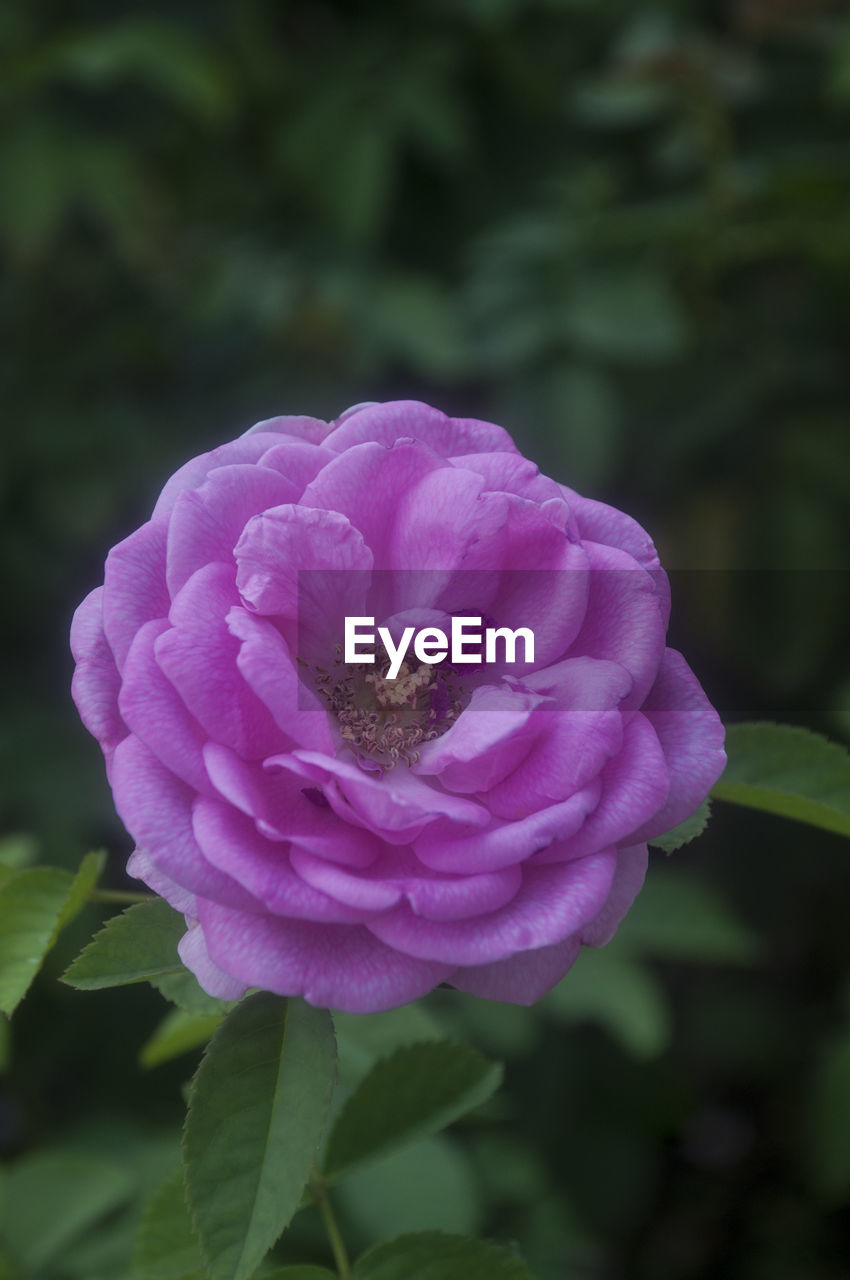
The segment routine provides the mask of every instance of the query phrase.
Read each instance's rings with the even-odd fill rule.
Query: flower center
[[[392,768],[400,761],[411,765],[419,760],[419,746],[444,734],[461,712],[464,704],[452,679],[453,671],[413,661],[402,663],[396,679],[388,679],[389,664],[364,676],[362,667],[343,664],[340,646],[332,670],[317,667],[315,677],[316,689],[340,724],[343,741],[350,747],[364,769],[379,773]]]

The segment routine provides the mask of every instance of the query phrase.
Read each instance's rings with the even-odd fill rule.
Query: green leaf
[[[5,1189],[4,1221],[0,1222],[0,1237],[6,1240],[11,1252],[29,1268],[36,1269],[64,1253],[69,1243],[95,1222],[129,1199],[133,1190],[133,1179],[120,1164],[84,1153],[65,1151],[50,1151],[26,1157],[10,1168]]]
[[[690,817],[664,834],[654,838],[648,842],[652,847],[656,847],[669,854],[690,843],[703,833],[708,824],[710,816],[710,801],[705,800],[698,810]]]
[[[106,851],[96,851],[85,855],[75,876],[67,899],[60,913],[58,926],[61,931],[82,910],[100,878],[106,859]]]
[[[481,1196],[467,1156],[461,1144],[440,1133],[395,1153],[381,1161],[346,1178],[334,1194],[347,1219],[356,1224],[363,1245],[398,1234],[434,1229],[463,1234],[474,1234],[481,1224]]]
[[[645,885],[609,947],[621,951],[634,951],[660,958],[713,963],[751,963],[759,958],[762,949],[760,939],[739,917],[712,885],[689,871],[687,875],[661,868],[657,873],[649,876]]]
[[[285,1000],[262,992],[239,1003],[217,1030],[195,1076],[185,1131],[184,1154],[188,1199],[212,1280],[247,1280],[293,1216],[309,1176],[327,1115],[335,1069],[335,1045],[331,1015],[300,1000]]]
[[[193,1014],[176,1009],[169,1012],[142,1048],[139,1055],[140,1065],[146,1068],[155,1067],[205,1044],[223,1020],[224,1014]]]
[[[195,976],[187,968],[175,972],[157,975],[150,979],[151,984],[168,1000],[175,1004],[181,1010],[187,1013],[209,1015],[225,1015],[233,1006],[234,1002],[228,1002],[209,995],[201,988]]]
[[[134,1258],[135,1280],[178,1280],[204,1269],[197,1240],[186,1205],[182,1169],[176,1169],[155,1192],[146,1206],[136,1243]]]
[[[376,1064],[344,1105],[331,1133],[323,1165],[329,1182],[388,1153],[441,1130],[468,1111],[484,1103],[501,1082],[502,1069],[469,1047],[443,1042],[426,1042],[401,1049]]]
[[[24,996],[60,931],[82,907],[99,873],[100,855],[89,854],[84,860],[76,876],[64,870],[47,867],[40,867],[14,872],[0,884],[0,1010],[10,1015]]]
[[[850,755],[846,748],[806,729],[770,723],[759,722],[729,726],[726,737],[727,769],[710,794],[715,798],[802,821],[850,837]]]
[[[630,956],[623,956],[610,946],[600,949],[584,949],[576,964],[562,981],[543,998],[542,1005],[560,1020],[570,1022],[592,1021],[601,1024],[619,1040],[627,1051],[642,1059],[654,1058],[668,1047],[671,1036],[671,1023],[669,1009],[663,990],[653,974]]]
[[[162,899],[157,898],[149,902],[136,904],[111,918],[63,975],[62,981],[79,989],[98,989],[138,982],[163,973],[178,971],[182,968],[176,946],[186,930],[185,920]]]
[[[486,1242],[437,1232],[423,1232],[400,1237],[372,1248],[359,1259],[354,1268],[354,1280],[534,1280],[532,1274],[521,1260],[507,1250]]]

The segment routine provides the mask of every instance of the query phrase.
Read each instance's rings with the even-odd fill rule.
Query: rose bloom
[[[563,978],[584,945],[609,941],[644,881],[648,841],[694,812],[724,768],[723,726],[682,656],[665,646],[670,591],[651,540],[631,517],[542,476],[496,424],[448,417],[419,402],[358,405],[331,423],[294,415],[261,422],[236,440],[188,462],[165,485],[150,520],[108,553],[104,582],[78,607],[72,630],[74,697],[84,722],[102,746],[118,812],[137,845],[127,868],[187,918],[179,955],[207,992],[231,1000],[256,987],[337,1009],[366,1014],[403,1004],[444,983],[489,999],[529,1004]],[[456,615],[480,616],[486,626],[530,627],[535,637],[533,663],[419,664],[411,649],[395,682],[380,663],[347,666],[340,658],[345,616],[372,616],[396,637],[404,625],[450,627]]]

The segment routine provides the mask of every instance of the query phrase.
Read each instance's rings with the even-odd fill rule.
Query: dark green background
[[[357,4],[221,0],[142,5],[32,2],[0,8],[0,206],[5,614],[0,799],[5,830],[33,832],[45,860],[71,865],[87,847],[107,844],[116,887],[129,842],[114,818],[98,751],[78,724],[69,697],[68,623],[75,604],[100,579],[106,549],[145,518],[164,480],[184,460],[279,412],[333,417],[352,402],[402,397],[501,422],[544,471],[634,513],[654,535],[674,578],[674,633],[727,718],[783,718],[846,739],[850,726],[847,564],[850,527],[850,27],[844,7],[811,0],[662,1],[655,6],[603,0],[381,0]],[[635,1048],[619,1014],[505,1010],[458,997],[439,1001],[452,1026],[509,1063],[501,1123],[461,1130],[451,1157],[476,1177],[465,1225],[517,1242],[543,1278],[839,1280],[850,1268],[842,1243],[850,1178],[850,851],[838,838],[719,807],[710,833],[655,872],[709,886],[758,940],[751,962],[648,960],[646,972],[673,1009],[672,1032]],[[179,1085],[193,1064],[142,1074],[134,1057],[162,1009],[152,992],[75,995],[52,984],[56,960],[17,1016],[12,1073],[0,1086],[0,1149],[10,1155],[65,1141],[124,1144],[180,1115]],[[117,1262],[68,1262],[68,1276],[115,1280]],[[443,1221],[412,1189],[413,1210]],[[392,1233],[396,1208],[372,1232]]]

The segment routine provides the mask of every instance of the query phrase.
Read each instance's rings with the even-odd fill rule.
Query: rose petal
[[[112,784],[116,807],[122,820],[150,863],[176,885],[202,897],[249,908],[259,906],[234,879],[209,864],[199,849],[192,830],[191,813],[194,792],[167,770],[151,751],[131,735],[115,751]]]
[[[72,681],[72,695],[84,725],[100,743],[105,753],[111,753],[114,748],[127,734],[127,728],[120,715],[118,707],[120,680],[112,650],[107,641],[103,628],[102,616],[103,586],[91,592],[75,612],[71,632],[71,647],[77,663]]]
[[[648,863],[648,849],[644,843],[617,850],[617,864],[609,896],[598,915],[582,928],[580,935],[582,944],[600,947],[610,941],[643,885]]]
[[[669,781],[665,758],[654,729],[642,714],[637,714],[625,725],[622,749],[607,765],[600,776],[602,795],[594,811],[576,834],[562,844],[557,843],[532,857],[535,864],[558,860],[563,857],[582,857],[601,847],[625,842],[635,843],[635,831],[665,803],[669,789]]]
[[[188,930],[178,944],[178,953],[184,965],[194,974],[203,990],[213,997],[229,1001],[241,999],[247,989],[246,985],[233,978],[212,961],[207,950],[206,942],[202,929],[196,924]]]
[[[380,1012],[411,1001],[427,993],[447,977],[451,967],[398,954],[382,944],[363,926],[330,926],[240,912],[212,903],[200,902],[200,916],[209,953],[216,964],[248,986],[255,986],[286,996],[303,996],[310,1004],[353,1013]]]
[[[368,928],[380,939],[405,954],[423,959],[461,965],[478,965],[504,959],[519,952],[553,944],[575,933],[600,911],[610,891],[616,863],[616,850],[607,849],[573,862],[525,870],[521,889],[511,901],[499,910],[467,920],[435,921],[416,915],[408,905],[401,904],[389,912],[368,922]]]
[[[193,807],[193,829],[198,845],[209,862],[236,880],[272,913],[302,919],[335,923],[353,923],[361,921],[364,914],[342,905],[332,897],[311,887],[294,871],[290,861],[289,846],[263,838],[249,818],[222,802],[198,799]]]
[[[665,804],[635,835],[638,840],[650,839],[664,833],[694,813],[725,768],[724,726],[683,657],[677,651],[666,649],[658,677],[642,708],[642,713],[652,725],[661,743],[670,782],[669,794]]]
[[[145,623],[165,618],[171,605],[165,579],[167,527],[161,522],[148,522],[111,550],[106,560],[103,603],[103,621],[105,634],[115,657],[118,670],[123,673],[125,659],[138,632]]]
[[[557,861],[569,856],[565,844],[597,806],[601,792],[601,783],[596,779],[592,784],[563,802],[535,812],[520,820],[512,822],[493,820],[485,829],[468,834],[460,833],[442,821],[425,828],[414,844],[418,856],[424,864],[438,871],[454,871],[460,873],[481,873],[522,862],[539,851],[555,847],[552,842],[557,842]]]
[[[204,767],[202,751],[207,739],[205,732],[192,716],[156,661],[154,651],[156,640],[170,628],[167,620],[148,622],[140,629],[127,656],[119,699],[119,710],[129,729],[178,777],[200,792],[210,794],[212,790]]]
[[[535,1003],[565,976],[578,957],[581,949],[578,939],[573,935],[561,942],[514,955],[506,959],[483,965],[458,968],[450,977],[449,983],[458,989],[486,999],[528,1006]]]
[[[212,561],[231,563],[235,547],[247,522],[259,512],[288,502],[297,496],[295,486],[278,472],[258,466],[234,465],[214,469],[198,489],[184,491],[176,499],[168,528],[167,563],[167,580],[170,593],[173,598],[196,571]]]
[[[518,452],[506,430],[494,424],[478,420],[452,418],[418,401],[397,401],[364,406],[359,412],[345,415],[324,442],[336,451],[349,450],[363,441],[376,441],[391,447],[397,440],[408,438],[421,441],[431,449],[443,456],[495,451]]]
[[[249,432],[238,438],[192,459],[181,467],[166,483],[154,508],[152,519],[156,520],[166,518],[170,515],[177,497],[184,491],[201,487],[212,470],[234,464],[255,464],[272,448],[280,444],[280,436],[271,432],[267,434]]]
[[[180,591],[171,609],[171,621],[176,625],[158,637],[154,644],[156,661],[190,712],[212,739],[230,746],[246,759],[259,759],[281,748],[286,740],[283,731],[243,677],[238,665],[240,644],[227,627],[227,615],[237,597],[234,566],[213,562],[196,571]]]

